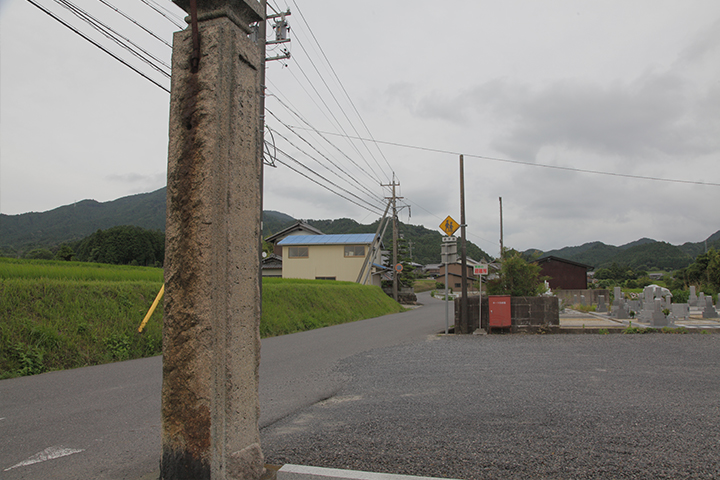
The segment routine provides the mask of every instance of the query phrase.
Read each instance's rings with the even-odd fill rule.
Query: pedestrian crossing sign
[[[448,216],[440,225],[439,228],[449,236],[452,236],[459,227],[460,226],[452,217]]]

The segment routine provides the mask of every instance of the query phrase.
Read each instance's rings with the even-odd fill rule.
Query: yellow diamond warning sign
[[[460,226],[452,217],[448,216],[440,225],[439,228],[449,236],[452,236],[459,227]]]

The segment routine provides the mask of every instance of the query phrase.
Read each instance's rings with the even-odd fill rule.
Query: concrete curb
[[[435,477],[426,477],[392,474],[367,472],[308,466],[285,464],[277,471],[277,480],[440,480]]]

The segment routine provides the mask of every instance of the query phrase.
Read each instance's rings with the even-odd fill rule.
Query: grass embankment
[[[437,284],[438,282],[434,279],[419,279],[414,282],[414,293],[420,293],[433,290],[437,288]]]
[[[33,261],[0,258],[0,379],[156,355],[162,351],[162,301],[141,335],[136,329],[162,286],[163,269],[92,264],[74,262]],[[270,279],[263,282],[263,314],[260,333],[264,337],[280,335],[402,311],[401,307],[376,287],[366,287],[344,282]]]
[[[266,278],[263,282],[263,314],[260,329],[262,338],[307,330],[404,311],[404,308],[389,297],[378,287],[363,286],[350,282]]]

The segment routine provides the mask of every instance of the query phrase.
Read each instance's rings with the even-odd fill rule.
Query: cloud
[[[503,80],[494,80],[452,97],[440,94],[429,94],[416,102],[413,112],[422,117],[462,124],[471,116],[485,116],[497,133],[490,147],[514,159],[535,160],[543,147],[558,147],[605,155],[640,157],[651,155],[701,155],[709,153],[720,147],[720,139],[716,136],[715,120],[707,106],[718,102],[718,89],[698,92],[692,91],[682,77],[669,73],[650,72],[629,83],[616,82],[604,86],[581,80],[559,80],[539,88]]]

